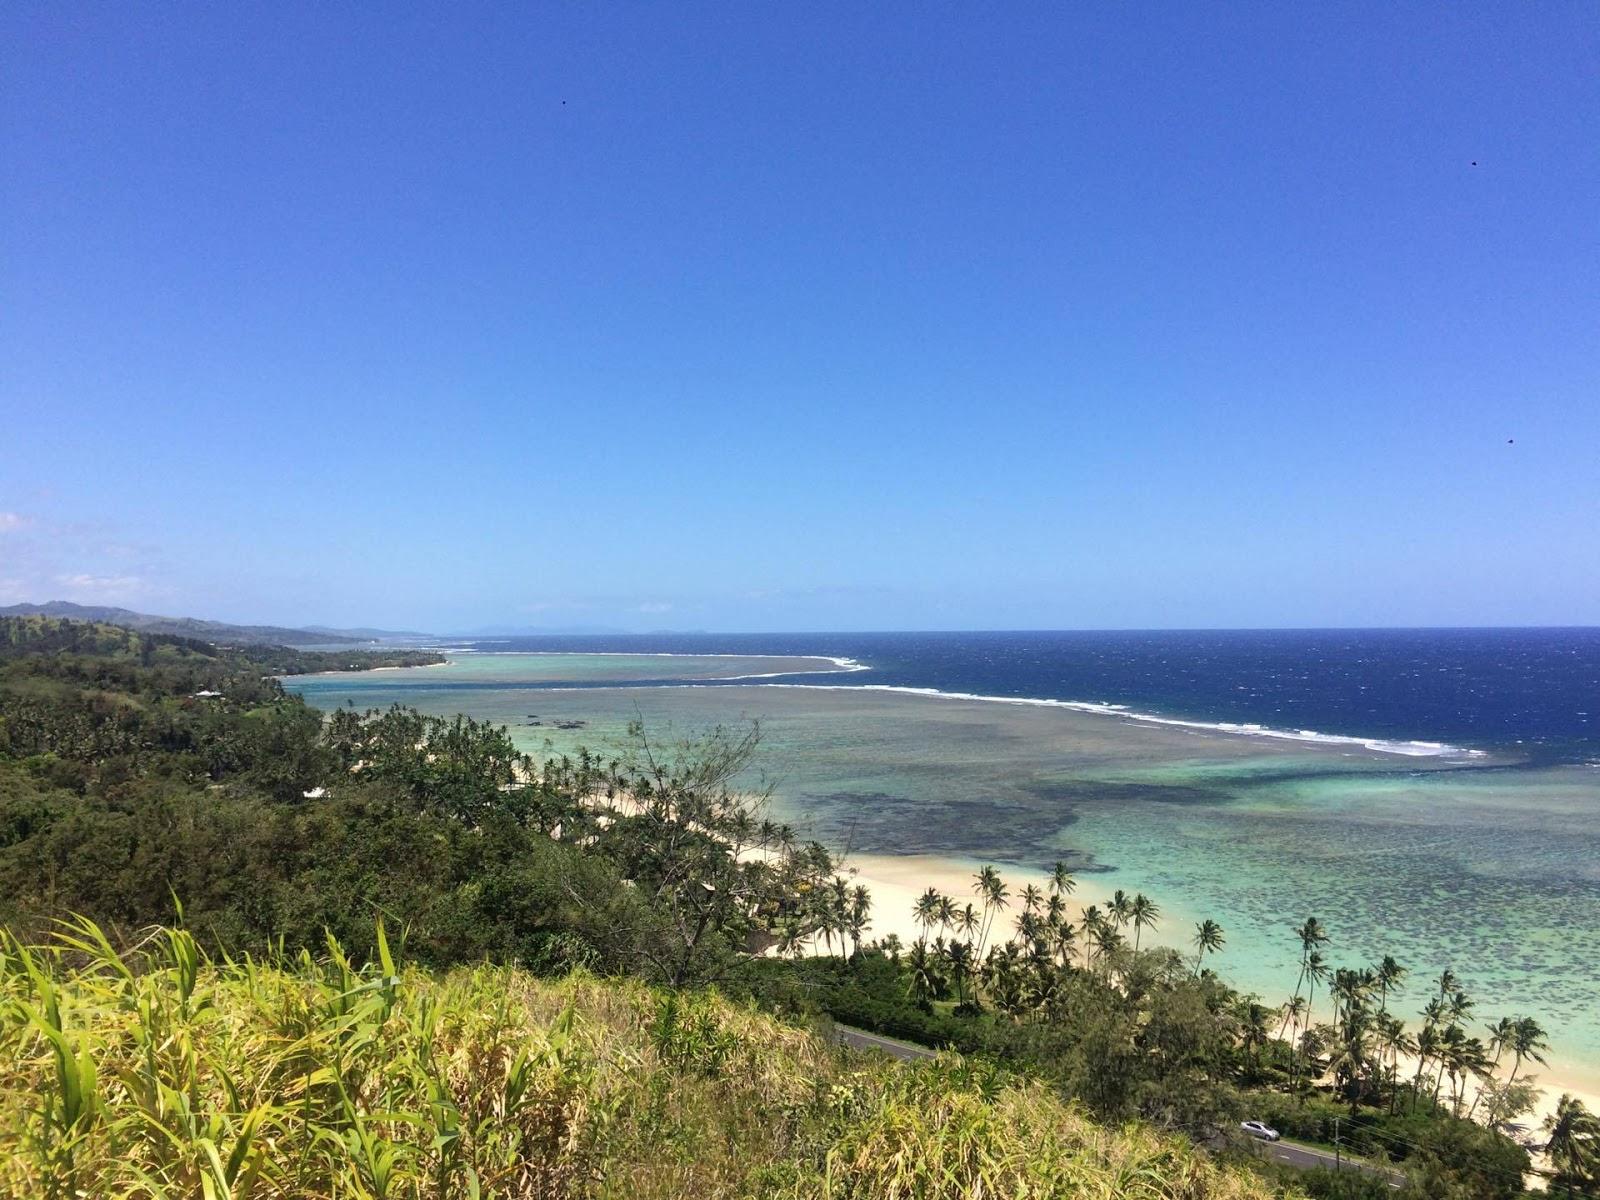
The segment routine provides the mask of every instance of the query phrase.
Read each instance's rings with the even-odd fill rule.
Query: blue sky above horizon
[[[1015,6],[983,13],[946,6],[466,6],[432,12],[298,4],[256,10],[10,5],[0,20],[0,603],[59,598],[237,620],[463,629],[493,625],[744,630],[1600,623],[1600,7],[1552,5]]]

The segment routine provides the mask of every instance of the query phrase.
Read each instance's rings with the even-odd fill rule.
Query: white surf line
[[[1442,743],[1416,740],[1407,741],[1321,733],[1313,730],[1282,730],[1256,724],[1188,720],[1135,711],[1119,704],[1003,696],[943,691],[939,689],[882,684],[874,685],[767,684],[763,686],[815,690],[846,691],[870,691],[913,695],[939,699],[960,700],[1062,709],[1121,718],[1142,723],[1325,745],[1347,745],[1408,757],[1486,757],[1485,751],[1457,747]]]
[[[851,659],[828,656],[817,656],[817,661],[827,661],[835,664],[835,671],[811,671],[795,670],[724,677],[724,681],[778,678],[798,674],[814,674],[849,673],[872,669]],[[798,658],[803,656],[784,656]]]
[[[946,691],[934,688],[881,684],[840,685],[790,684],[760,684],[765,687],[837,691],[869,691],[946,699],[1052,708],[1116,717],[1141,723],[1315,744],[1355,746],[1377,752],[1406,757],[1486,757],[1486,751],[1456,747],[1445,743],[1417,740],[1408,741],[1322,733],[1314,730],[1283,730],[1252,723],[1207,722],[1139,712],[1115,703],[1004,696]],[[730,682],[777,678],[797,674],[850,673],[871,668],[848,657],[826,656],[664,652],[501,651],[465,651],[483,655],[520,654],[528,656],[583,656],[709,658],[757,658],[821,661],[835,663],[835,671],[788,671],[727,677],[713,681],[653,681],[637,683],[610,680],[583,687],[550,686],[537,689],[544,691],[583,691],[603,689],[607,684],[624,684],[634,688],[707,687]]]

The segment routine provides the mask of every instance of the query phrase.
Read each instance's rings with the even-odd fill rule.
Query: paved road
[[[1331,1151],[1286,1140],[1276,1142],[1255,1142],[1257,1151],[1264,1156],[1300,1169],[1316,1168],[1354,1170],[1389,1179],[1391,1185],[1398,1186],[1405,1180],[1401,1173],[1346,1154],[1337,1157]]]
[[[1320,1168],[1333,1169],[1337,1164],[1345,1170],[1353,1169],[1388,1178],[1396,1187],[1404,1178],[1398,1173],[1347,1155],[1338,1158],[1331,1152],[1287,1140],[1275,1142],[1253,1142],[1258,1154],[1300,1169]],[[842,1025],[835,1024],[834,1035],[842,1043],[856,1049],[881,1051],[903,1060],[933,1058],[936,1052],[925,1047]]]
[[[902,1060],[930,1058],[935,1057],[936,1052],[928,1048],[841,1025],[835,1024],[834,1031],[836,1038],[842,1043],[857,1049],[882,1051]]]

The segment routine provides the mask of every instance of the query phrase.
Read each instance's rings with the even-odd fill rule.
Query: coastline
[[[974,899],[973,877],[982,864],[974,860],[926,854],[857,854],[844,861],[844,872],[871,891],[872,905],[866,941],[876,941],[894,933],[907,947],[922,934],[913,917],[913,903],[930,886],[959,900]],[[1552,1066],[1524,1072],[1533,1076],[1541,1092],[1533,1110],[1517,1124],[1535,1136],[1545,1118],[1553,1114],[1562,1094],[1571,1093],[1592,1112],[1600,1111],[1600,1069],[1569,1061],[1558,1061]],[[1066,900],[1070,915],[1077,920],[1088,905],[1106,905],[1109,895],[1077,875],[1078,888]],[[1030,882],[1045,892],[1050,878],[1044,872],[1008,865],[998,867],[1012,897]],[[1171,939],[1163,936],[1163,927],[1171,924],[1164,920],[1150,934],[1148,945],[1171,945]],[[996,925],[1014,915],[1015,903],[1001,915]],[[1227,980],[1226,962],[1218,964],[1218,973]],[[1160,905],[1163,897],[1151,897]]]

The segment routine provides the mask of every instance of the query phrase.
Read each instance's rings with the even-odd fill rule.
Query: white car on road
[[[1259,1121],[1250,1120],[1242,1122],[1240,1126],[1241,1130],[1254,1137],[1267,1141],[1279,1141],[1281,1136],[1278,1131]]]

